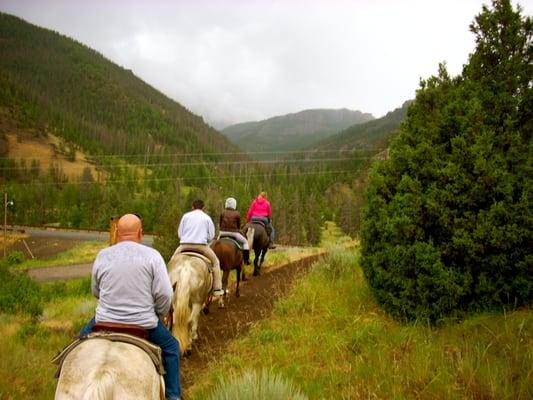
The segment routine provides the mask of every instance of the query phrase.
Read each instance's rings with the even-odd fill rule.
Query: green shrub
[[[470,27],[476,35],[477,46],[461,76],[450,78],[444,65],[440,66],[438,76],[422,82],[397,139],[391,146],[389,160],[376,166],[371,174],[362,224],[362,266],[376,298],[394,316],[410,319],[428,319],[433,322],[445,317],[471,311],[518,306],[531,303],[533,291],[532,271],[533,215],[532,155],[531,144],[533,97],[529,84],[533,75],[532,20],[513,10],[509,0],[494,0],[492,10],[485,6]]]
[[[30,278],[23,272],[11,272],[6,265],[0,266],[0,312],[11,314],[24,313],[36,318],[41,315],[43,311],[42,298],[42,294],[39,285]]]
[[[22,263],[25,259],[25,258],[24,254],[20,251],[12,251],[6,256],[8,265],[14,265]]]
[[[305,400],[308,398],[303,394],[289,382],[279,376],[264,370],[261,373],[251,372],[246,373],[242,376],[233,378],[229,380],[222,380],[211,396],[209,400],[285,400],[289,399],[294,400]]]

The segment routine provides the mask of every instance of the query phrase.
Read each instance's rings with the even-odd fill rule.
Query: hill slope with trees
[[[345,109],[332,110],[322,109],[307,110],[296,113],[270,118],[262,121],[237,124],[224,128],[221,132],[241,148],[249,152],[272,152],[303,149],[313,143],[339,132],[344,129],[355,124],[363,123],[375,119],[371,114]],[[256,158],[262,158],[259,154]]]
[[[360,149],[372,149],[383,150],[394,135],[399,133],[400,125],[406,116],[408,107],[411,102],[407,101],[400,107],[388,113],[383,117],[363,123],[356,124],[340,132],[320,141],[309,147],[309,150],[322,151],[350,151]]]
[[[234,152],[238,150],[226,138],[210,127],[200,117],[193,114],[181,105],[170,99],[136,77],[131,71],[121,68],[90,48],[58,33],[32,25],[14,16],[0,13],[0,106],[2,119],[11,119],[17,127],[29,129],[37,136],[52,133],[91,154],[124,154],[195,153]],[[1,137],[0,156],[6,153],[5,137]]]

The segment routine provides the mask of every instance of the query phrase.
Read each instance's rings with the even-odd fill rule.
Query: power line
[[[372,159],[372,156],[366,156],[364,157],[325,158],[312,159],[264,160],[238,161],[207,161],[185,162],[159,163],[140,163],[120,165],[112,164],[97,164],[88,166],[86,165],[58,165],[61,170],[70,170],[83,169],[92,167],[97,168],[120,168],[137,167],[141,168],[189,166],[223,166],[238,165],[243,166],[254,165],[279,164],[310,163],[350,161],[360,161]],[[32,168],[31,166],[29,167],[0,167],[0,171],[6,171],[27,170]],[[56,166],[57,164],[53,163],[52,166]]]
[[[319,174],[335,174],[354,173],[361,170],[354,170],[319,171],[299,172],[275,173],[248,174],[246,175],[224,175],[212,177],[201,176],[191,177],[161,178],[142,178],[118,180],[95,181],[85,182],[49,182],[13,183],[9,183],[9,185],[20,186],[45,186],[68,185],[81,185],[104,184],[119,183],[123,184],[155,181],[159,182],[166,181],[178,181],[201,180],[211,180],[215,181],[219,179],[236,179],[256,177],[267,177],[290,176],[316,175]]]
[[[254,155],[264,155],[268,154],[277,155],[304,154],[333,153],[343,154],[357,152],[378,152],[384,150],[381,148],[361,148],[362,149],[339,150],[341,149],[331,150],[295,150],[287,151],[283,150],[277,151],[266,151],[244,152],[219,152],[207,153],[203,152],[199,153],[180,153],[158,154],[143,153],[137,154],[114,154],[92,155],[84,155],[88,159],[117,158],[124,158],[143,157],[147,158],[162,157],[199,157],[222,156],[228,156],[237,155],[241,156]],[[27,157],[17,157],[18,160],[31,160],[50,159],[50,157],[33,157],[29,156]],[[16,159],[11,157],[0,157],[0,160]]]

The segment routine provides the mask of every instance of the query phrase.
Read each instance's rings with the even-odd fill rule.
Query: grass
[[[423,321],[404,325],[392,319],[375,303],[359,266],[357,249],[346,250],[338,246],[329,248],[329,255],[315,264],[309,274],[298,282],[285,299],[277,303],[270,318],[257,323],[246,336],[231,343],[225,355],[205,365],[204,373],[196,377],[194,387],[185,387],[187,399],[193,400],[213,398],[224,389],[233,390],[235,382],[259,382],[265,371],[275,380],[274,386],[280,382],[311,399],[533,399],[533,313],[527,308],[504,314],[488,313],[473,316],[460,322],[451,321],[439,328],[428,327]],[[42,316],[37,324],[22,316],[0,315],[0,399],[52,399],[56,383],[53,377],[55,367],[49,360],[70,341],[93,314],[96,302],[88,292],[88,280],[42,284],[43,291],[48,294]],[[342,241],[330,226],[321,246],[329,246],[333,243],[354,244],[348,237]],[[266,256],[273,265],[285,257],[289,258],[305,250],[291,249],[295,254],[272,252]]]
[[[87,242],[83,242],[78,244],[72,248],[53,257],[44,260],[40,259],[25,260],[22,262],[11,267],[20,270],[40,268],[56,266],[62,266],[80,264],[92,263],[100,250],[108,246],[107,243],[100,241],[89,241]]]
[[[207,398],[214,392],[218,382],[228,376],[240,376],[251,371],[270,370],[293,383],[310,399],[533,399],[533,352],[532,339],[533,317],[530,309],[524,309],[505,314],[485,314],[474,316],[459,323],[451,322],[440,328],[432,328],[423,323],[403,324],[393,320],[376,305],[366,284],[357,260],[357,252],[338,249],[315,265],[312,272],[296,286],[288,297],[277,304],[272,317],[259,323],[247,336],[233,343],[224,357],[211,363],[187,396],[192,400]]]
[[[94,313],[95,302],[90,294],[80,294],[81,288],[87,287],[87,283],[83,280],[74,280],[67,282],[51,283],[42,285],[42,289],[50,295],[50,300],[45,304],[43,315],[37,323],[28,317],[0,314],[0,357],[2,367],[0,371],[0,399],[21,400],[30,399],[50,399],[54,397],[56,381],[53,377],[55,372],[55,365],[50,362],[54,355],[73,339],[83,326]]]
[[[10,247],[19,240],[25,239],[29,237],[29,235],[25,234],[9,232],[6,232],[5,243],[4,245],[4,235],[2,231],[0,234],[0,246],[2,249],[6,248],[6,249]]]

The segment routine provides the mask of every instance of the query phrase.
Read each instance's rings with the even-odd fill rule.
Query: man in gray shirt
[[[138,325],[146,329],[150,341],[160,346],[162,350],[165,369],[166,399],[179,399],[181,395],[179,368],[179,344],[159,319],[169,313],[173,294],[165,263],[160,253],[154,249],[141,244],[142,226],[140,218],[132,214],[126,214],[120,218],[117,224],[118,243],[99,252],[93,264],[91,288],[93,294],[98,300],[96,315],[81,332],[80,337],[89,334],[96,322],[107,322]]]

